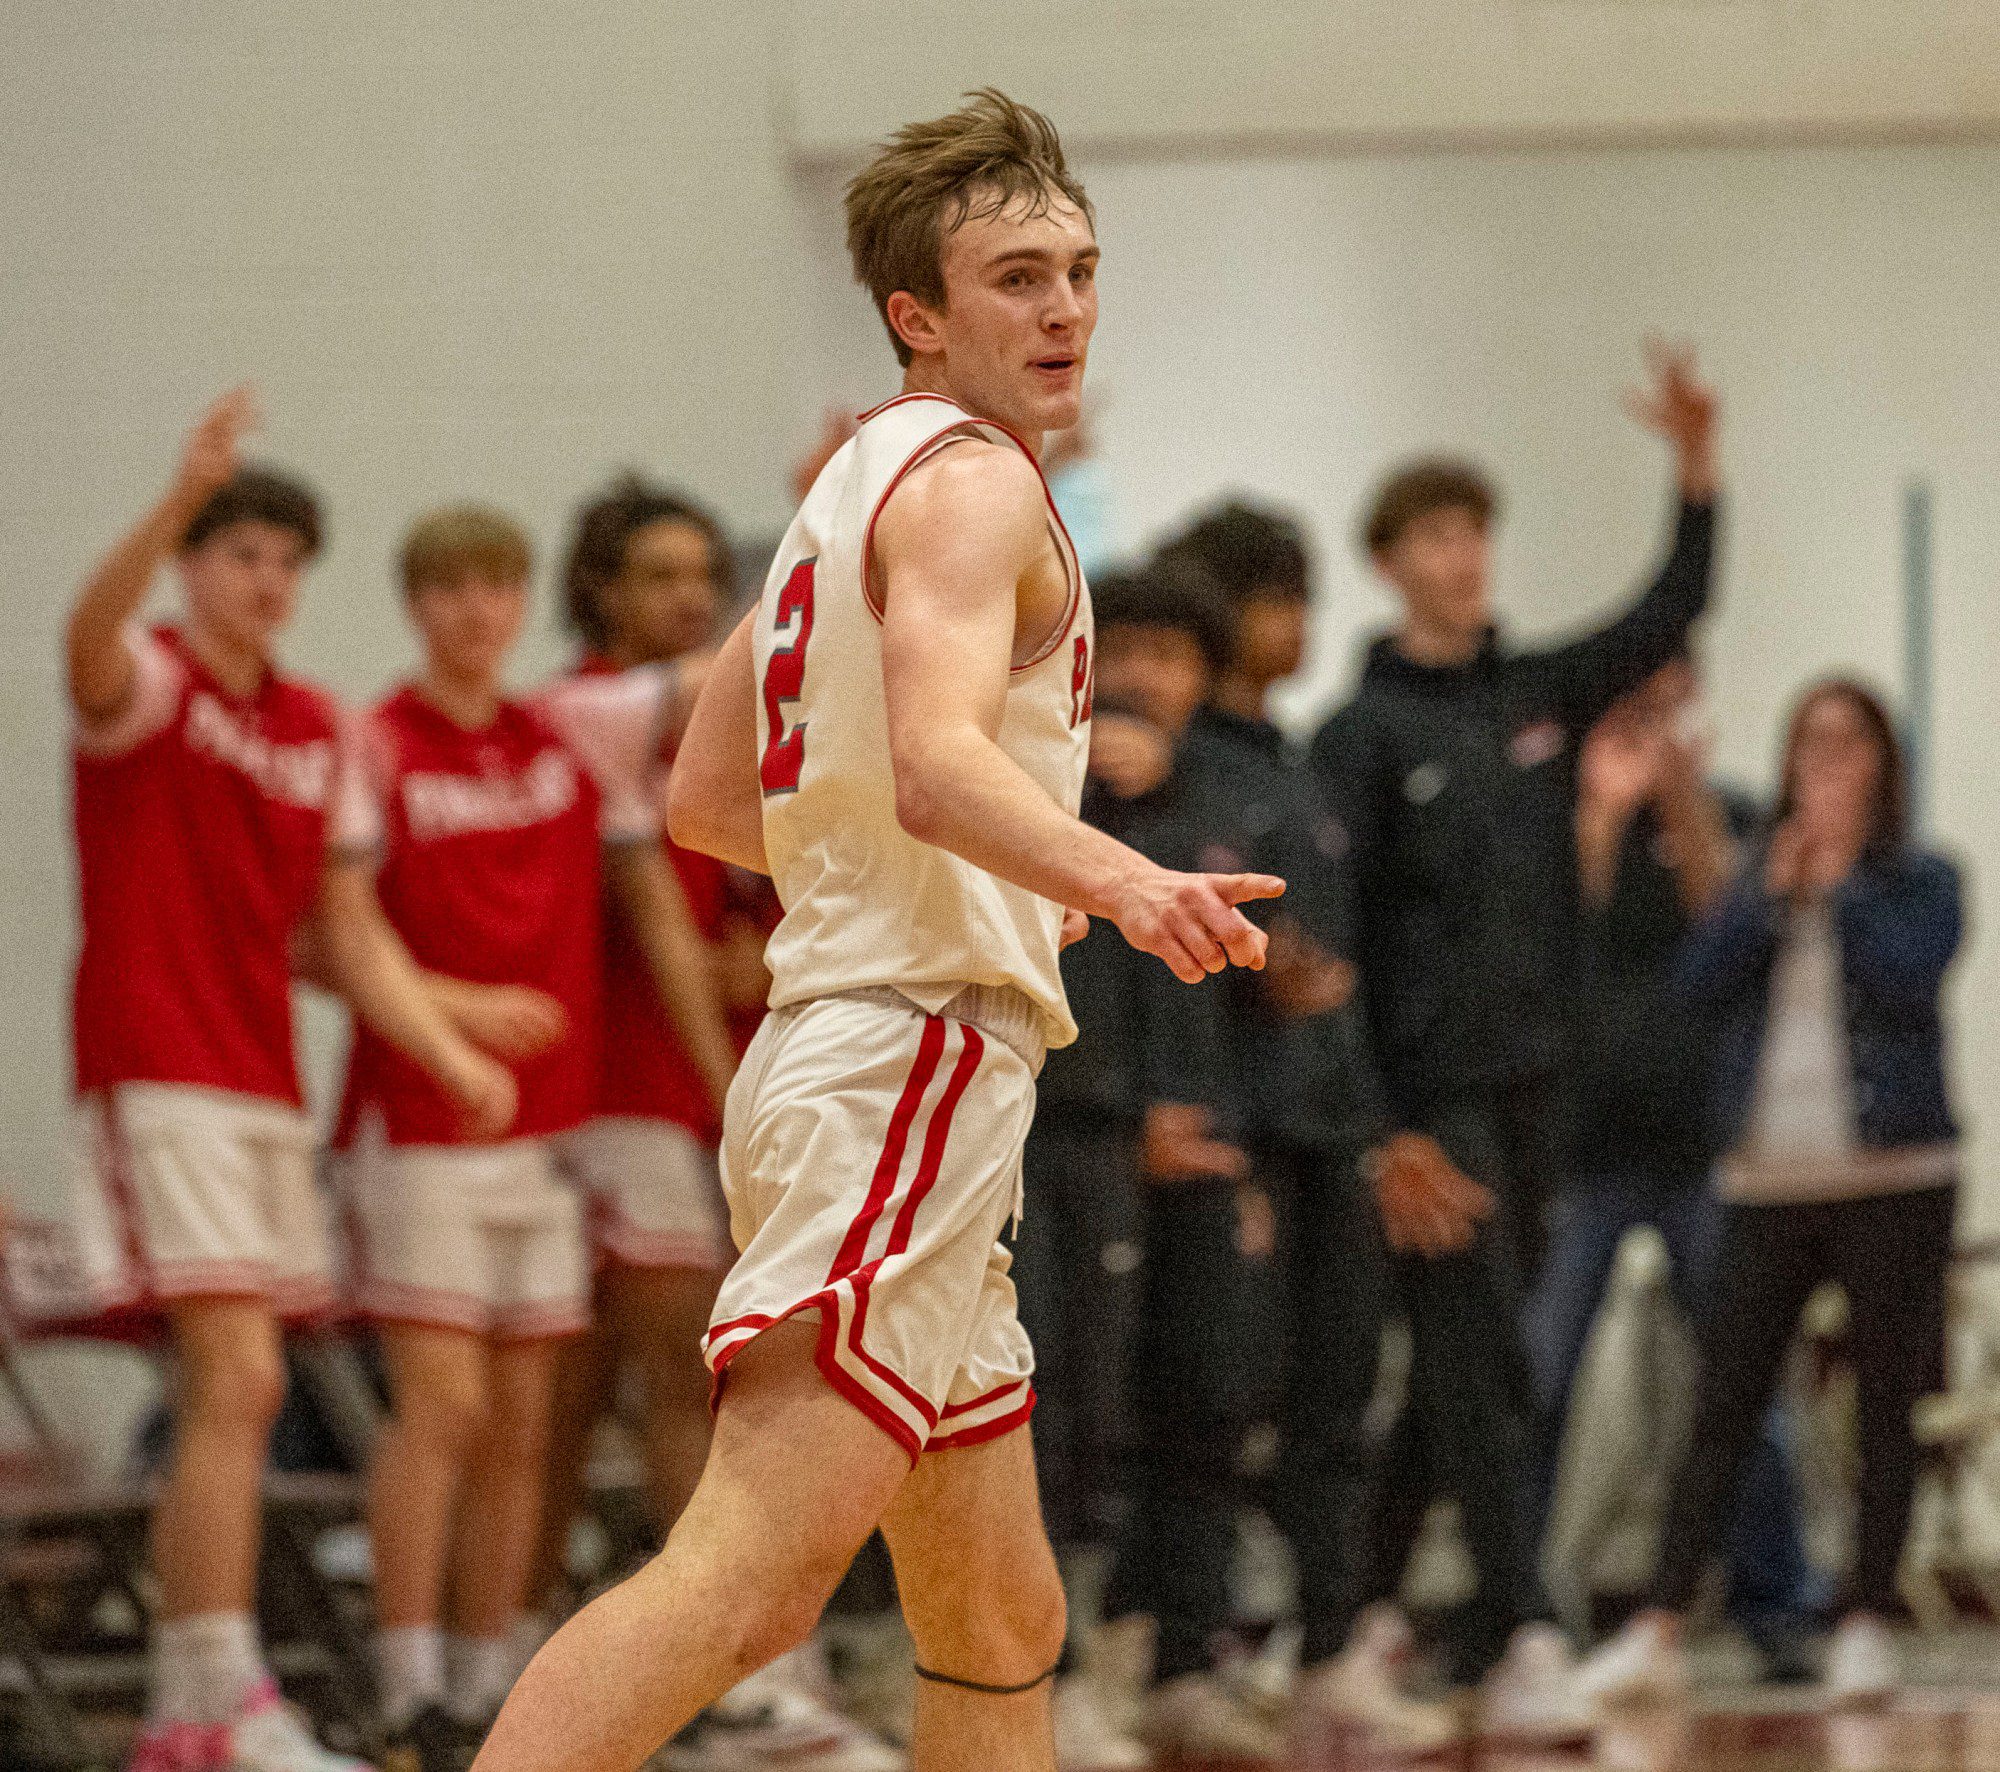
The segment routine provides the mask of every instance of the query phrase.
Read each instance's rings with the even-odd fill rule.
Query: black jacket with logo
[[[1410,661],[1387,636],[1371,645],[1355,698],[1330,719],[1313,742],[1312,762],[1348,837],[1360,998],[1387,1111],[1401,1124],[1420,1122],[1427,1110],[1563,1068],[1571,1056],[1578,899],[1574,822],[1576,756],[1581,736],[1610,705],[1678,652],[1708,601],[1713,562],[1714,508],[1682,502],[1667,560],[1641,598],[1609,625],[1563,645],[1514,653],[1490,636],[1475,660],[1437,668]]]

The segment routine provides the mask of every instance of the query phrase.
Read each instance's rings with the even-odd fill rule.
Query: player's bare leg
[[[558,1353],[547,1448],[540,1530],[529,1592],[533,1605],[552,1615],[559,1606],[568,1580],[568,1552],[571,1526],[582,1504],[597,1425],[614,1407],[622,1352],[606,1320],[600,1291],[589,1330],[564,1340]]]
[[[906,1478],[909,1462],[894,1442],[828,1387],[811,1360],[818,1321],[809,1318],[766,1330],[732,1362],[707,1466],[664,1550],[644,1570],[584,1608],[540,1651],[516,1685],[475,1764],[475,1772],[631,1772],[705,1705],[809,1635],[834,1587]]]
[[[453,1504],[464,1466],[485,1425],[487,1402],[485,1340],[469,1331],[434,1326],[391,1324],[383,1327],[382,1337],[389,1370],[393,1412],[379,1439],[370,1480],[369,1515],[375,1562],[377,1620],[384,1630],[436,1624],[448,1557]]]
[[[483,1429],[470,1450],[460,1488],[452,1538],[448,1619],[454,1636],[492,1649],[466,1691],[454,1690],[451,1698],[462,1714],[484,1721],[504,1697],[507,1667],[504,1640],[521,1605],[536,1549],[545,1475],[552,1389],[558,1344],[545,1340],[491,1344],[486,1357],[486,1407]]]
[[[934,1677],[918,1680],[914,1760],[919,1772],[1052,1772],[1055,1764],[1050,1702],[1052,1674],[1065,1640],[1065,1601],[1058,1570],[1042,1523],[1029,1432],[1019,1429],[991,1442],[926,1455],[897,1494],[883,1522],[919,1667]],[[973,1687],[1026,1688],[1009,1692],[976,1691]]]
[[[679,1518],[700,1479],[710,1440],[709,1375],[699,1349],[714,1303],[719,1275],[699,1268],[615,1268],[606,1275],[599,1306],[621,1352],[638,1361],[643,1409],[642,1433],[650,1502],[663,1532]]]
[[[165,1618],[252,1612],[258,1551],[262,1481],[270,1433],[284,1395],[285,1379],[278,1327],[269,1306],[259,1300],[210,1298],[179,1301],[170,1307],[180,1379],[170,1466],[152,1519],[152,1557]]]

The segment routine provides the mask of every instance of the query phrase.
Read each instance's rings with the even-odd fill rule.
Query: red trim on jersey
[[[965,424],[990,426],[1011,441],[1036,470],[1055,529],[1060,532],[1060,544],[1068,590],[1068,603],[1047,644],[1024,662],[1010,666],[1010,674],[1020,674],[1046,661],[1068,640],[1082,599],[1082,575],[1080,559],[1039,461],[1020,436],[1001,421],[975,416],[947,396],[931,393],[912,393],[895,397],[861,416],[862,424],[906,401],[937,400],[965,413]],[[905,459],[877,500],[865,529],[860,565],[864,602],[879,624],[883,612],[874,595],[871,570],[873,533],[881,512],[905,476],[943,446],[952,434],[948,428],[925,440]]]
[[[868,1239],[894,1191],[900,1172],[911,1126],[938,1065],[944,1043],[944,1022],[939,1016],[928,1015],[907,1082],[893,1112],[868,1195],[841,1244],[827,1277],[829,1285],[854,1272],[864,1260]]]

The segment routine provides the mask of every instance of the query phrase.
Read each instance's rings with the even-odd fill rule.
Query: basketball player
[[[1262,960],[1263,939],[1235,904],[1283,890],[1276,878],[1165,871],[1076,819],[1090,719],[1092,640],[1087,596],[1033,456],[1046,431],[1074,424],[1096,309],[1093,217],[1047,120],[990,90],[946,118],[905,127],[848,189],[848,242],[906,370],[903,395],[871,413],[818,477],[780,550],[758,610],[725,642],[694,711],[669,798],[675,840],[773,875],[787,910],[770,948],[773,1011],[745,1059],[725,1114],[724,1171],[741,1258],[723,1286],[707,1347],[720,1398],[714,1443],[700,1485],[659,1559],[573,1618],[523,1674],[478,1761],[483,1772],[628,1772],[716,1693],[804,1638],[856,1549],[879,1523],[887,1537],[920,1667],[914,1761],[927,1772],[1052,1768],[1048,1678],[1063,1643],[1063,1595],[1038,1511],[1028,1435],[1031,1359],[997,1238],[1017,1207],[1022,1142],[1042,1051],[1074,1036],[1056,961],[1061,940],[1101,915],[1186,980]]]
[[[336,1772],[357,1763],[323,1751],[279,1698],[259,1649],[253,1614],[262,1468],[284,1387],[279,1324],[331,1303],[331,1267],[293,1049],[291,988],[295,941],[316,920],[322,968],[382,1037],[434,1078],[451,1121],[497,1134],[515,1112],[511,1077],[456,1034],[386,925],[366,883],[328,861],[349,812],[350,750],[332,697],[277,670],[273,651],[322,536],[317,502],[302,485],[238,459],[255,408],[246,389],[215,404],[190,435],[172,485],[84,585],[67,624],[82,934],[74,997],[77,1146],[73,1176],[78,1237],[106,1307],[148,1305],[166,1313],[180,1373],[172,1460],[152,1520],[152,1561],[160,1592],[148,1717],[131,1764],[140,1772],[231,1766],[245,1772]],[[160,565],[172,558],[186,596],[182,620],[148,631],[135,621]]]
[[[598,1423],[611,1409],[624,1373],[636,1376],[641,1402],[640,1440],[653,1519],[662,1537],[688,1502],[709,1444],[708,1377],[700,1346],[720,1281],[734,1255],[715,1165],[721,1109],[736,1058],[723,1010],[754,1034],[769,982],[760,962],[766,930],[746,916],[725,863],[662,842],[718,985],[676,1016],[650,978],[628,917],[606,917],[603,977],[604,1029],[593,1115],[557,1143],[559,1162],[584,1195],[594,1268],[591,1330],[562,1343],[549,1438],[549,1473],[533,1593],[539,1610],[524,1622],[521,1660],[551,1634],[569,1537]],[[564,573],[567,621],[585,645],[576,667],[546,692],[558,702],[600,693],[625,673],[663,681],[662,721],[648,789],[659,800],[729,587],[729,541],[717,522],[690,498],[626,476],[579,512]],[[727,1693],[674,1745],[673,1763],[704,1766],[725,1754],[730,1766],[809,1763],[816,1772],[899,1772],[904,1756],[829,1705],[811,1644]],[[729,963],[747,944],[751,967]]]
[[[522,1602],[540,1504],[556,1342],[586,1322],[589,1275],[579,1198],[558,1176],[551,1143],[580,1125],[595,1103],[602,1032],[601,905],[607,883],[616,884],[635,932],[634,959],[671,1002],[706,989],[706,958],[665,873],[643,776],[660,718],[658,676],[615,677],[530,704],[502,694],[502,673],[527,611],[530,544],[510,518],[475,506],[435,511],[412,527],[401,554],[405,601],[425,651],[420,673],[372,711],[365,762],[375,828],[351,845],[351,866],[373,866],[383,909],[420,963],[441,977],[538,994],[561,1037],[528,1039],[509,1055],[521,1107],[508,1139],[467,1139],[430,1081],[364,1029],[354,1044],[343,1119],[359,1305],[381,1326],[394,1413],[379,1443],[369,1493],[389,1767],[436,1772],[461,1764],[498,1707],[514,1668],[506,1633]],[[448,1588],[457,1668],[449,1668],[440,1623]]]

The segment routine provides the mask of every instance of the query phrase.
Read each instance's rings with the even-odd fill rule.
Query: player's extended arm
[[[706,947],[695,928],[685,897],[656,841],[618,844],[607,852],[607,866],[622,909],[647,960],[658,995],[706,1081],[718,1111],[726,1097],[736,1064]]]
[[[512,1073],[473,1046],[456,1028],[380,908],[365,859],[331,861],[323,877],[318,912],[320,962],[328,982],[370,1028],[430,1074],[457,1102],[473,1134],[497,1138],[512,1124],[518,1097]]]
[[[68,690],[76,714],[86,725],[109,720],[122,711],[132,691],[136,667],[122,635],[143,602],[159,566],[178,547],[190,523],[210,497],[237,469],[239,437],[256,422],[251,390],[240,387],[215,402],[187,439],[173,480],[165,494],[104,559],[82,587],[65,629]]]
[[[878,516],[875,550],[886,592],[883,640],[884,677],[899,821],[910,834],[1066,907],[1114,921],[1131,944],[1162,959],[1183,981],[1194,982],[1231,964],[1261,967],[1266,938],[1235,906],[1245,900],[1278,896],[1284,883],[1271,875],[1182,873],[1164,868],[1062,810],[998,745],[1015,641],[1019,587],[1049,549],[1045,495],[1032,462],[1008,446],[968,442],[949,448],[907,479]]]
[[[667,815],[669,833],[677,844],[761,874],[771,872],[764,848],[757,742],[758,718],[752,639],[754,609],[729,636],[708,666],[670,775]]]

